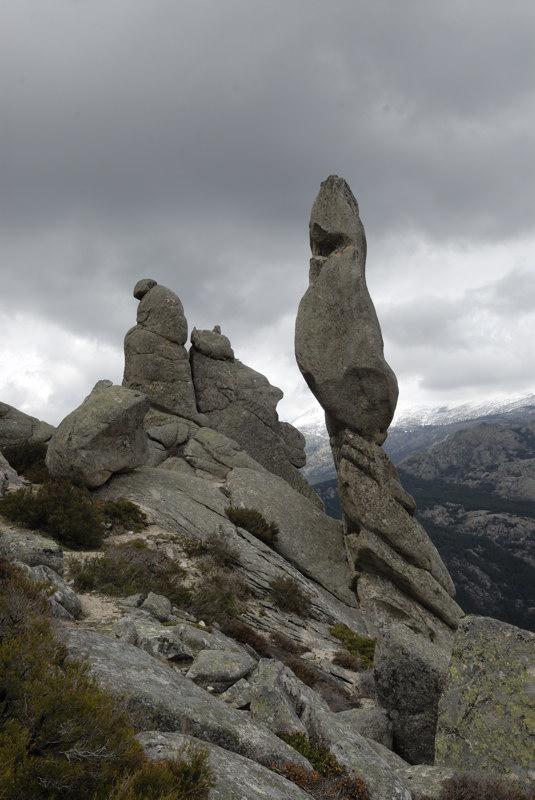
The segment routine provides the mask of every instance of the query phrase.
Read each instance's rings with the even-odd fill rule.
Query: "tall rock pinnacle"
[[[391,713],[398,752],[411,763],[432,762],[440,687],[447,666],[452,637],[462,612],[455,602],[453,582],[433,543],[414,515],[415,502],[402,487],[395,469],[382,448],[397,403],[397,381],[383,355],[383,342],[378,321],[365,281],[366,240],[355,199],[345,180],[331,175],[322,185],[313,206],[310,223],[311,258],[309,287],[300,304],[296,324],[295,346],[297,362],[312,392],[324,409],[338,477],[338,490],[343,513],[344,544],[353,576],[351,585],[369,627],[374,629],[379,638],[376,672],[381,676],[378,684],[380,700]],[[408,686],[407,674],[417,675],[424,691],[401,708],[391,705],[392,685]]]
[[[333,175],[323,182],[312,209],[310,223],[310,239],[312,254],[310,262],[309,287],[300,304],[296,324],[295,347],[297,363],[311,390],[325,411],[327,427],[331,435],[348,428],[369,440],[381,444],[394,414],[398,393],[395,375],[384,359],[382,335],[373,304],[369,295],[365,279],[366,239],[356,200],[345,180]]]

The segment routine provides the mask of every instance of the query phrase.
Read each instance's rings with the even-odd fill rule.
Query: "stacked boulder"
[[[296,324],[295,346],[297,362],[308,385],[324,409],[337,471],[347,553],[354,572],[353,584],[363,613],[380,638],[379,676],[389,688],[395,680],[405,683],[405,702],[401,707],[396,701],[394,739],[398,750],[408,761],[432,761],[438,698],[452,638],[462,612],[453,599],[454,585],[432,541],[414,517],[415,503],[399,483],[397,472],[382,449],[397,401],[397,383],[393,372],[384,359],[380,327],[365,281],[366,241],[357,203],[347,183],[336,175],[324,181],[313,206],[310,223],[311,258],[309,287],[300,303]],[[409,693],[406,669],[410,662],[421,681]],[[426,648],[407,646],[408,636],[420,645],[423,635]],[[382,700],[388,709],[392,694],[388,689]],[[416,740],[414,734],[417,728],[425,733]],[[402,650],[409,660],[398,658]]]
[[[279,421],[276,406],[283,395],[281,390],[270,384],[266,377],[236,359],[229,340],[216,325],[212,331],[192,329],[189,357],[185,345],[189,331],[181,302],[173,292],[150,279],[142,279],[134,287],[134,296],[140,300],[137,315],[137,325],[126,334],[123,386],[143,392],[150,401],[150,410],[145,419],[145,426],[151,445],[149,464],[156,466],[170,456],[185,455],[189,462],[199,464],[199,452],[207,447],[207,439],[214,440],[214,431],[228,439],[224,447],[228,450],[230,440],[237,451],[241,450],[269,471],[283,478],[295,489],[321,507],[321,501],[298,469],[305,464],[304,437],[294,426]]]

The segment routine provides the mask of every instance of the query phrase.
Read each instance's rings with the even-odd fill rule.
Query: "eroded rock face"
[[[285,479],[292,487],[320,505],[319,498],[296,468],[303,466],[305,459],[304,449],[305,441],[301,433],[290,425],[279,421],[276,407],[283,395],[280,389],[270,384],[265,376],[235,359],[229,340],[216,329],[212,331],[193,330],[191,340],[190,360],[198,410],[207,417],[209,426],[235,441],[253,458],[268,470]]]
[[[47,423],[39,420],[26,414],[7,404],[0,402],[0,448],[16,445],[29,444],[37,444],[46,443],[51,437],[54,432],[55,428]]]
[[[300,303],[296,324],[295,347],[297,363],[311,390],[325,410],[327,427],[331,435],[347,428],[381,444],[394,414],[398,394],[396,377],[383,357],[383,341],[375,310],[367,289],[365,277],[366,241],[357,203],[347,183],[337,176],[330,176],[322,185],[312,210],[310,222],[310,239],[312,252],[309,287]]]
[[[535,781],[534,751],[535,733],[535,634],[488,617],[466,617],[457,631],[445,689],[440,702],[436,747],[436,764],[462,771],[473,770],[484,773],[506,774]]]
[[[114,472],[130,471],[146,462],[148,455],[147,439],[143,426],[143,419],[149,407],[149,401],[141,392],[114,385],[111,381],[103,380],[98,382],[80,406],[68,415],[60,424],[48,446],[46,462],[50,475],[55,478],[65,478],[76,484],[94,488],[103,485]]]
[[[188,328],[181,301],[174,292],[150,279],[141,279],[134,288],[134,296],[140,300],[137,313],[137,325],[126,334],[124,346],[125,355],[124,386],[141,391],[149,398],[151,405],[161,410],[189,418],[196,418],[195,401],[187,352],[184,346],[187,340]]]

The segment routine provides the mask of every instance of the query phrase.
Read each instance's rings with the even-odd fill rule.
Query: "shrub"
[[[277,733],[279,737],[307,759],[316,771],[322,776],[344,774],[345,770],[339,763],[334,755],[329,752],[328,748],[318,742],[312,742],[305,734],[298,731],[294,731],[290,733]]]
[[[32,443],[26,442],[21,444],[9,445],[2,448],[2,453],[9,463],[18,474],[22,475],[33,483],[42,483],[49,479],[49,474],[45,464],[45,460],[47,449],[47,445],[42,443]]]
[[[97,591],[113,596],[126,596],[137,593],[148,594],[150,591],[164,595],[177,606],[185,606],[191,602],[191,592],[183,585],[186,573],[179,563],[169,558],[161,551],[149,548],[142,540],[135,540],[125,544],[112,547],[101,555],[81,561],[72,560],[69,566],[76,591]]]
[[[275,631],[270,634],[270,636],[274,646],[279,649],[291,654],[298,655],[307,652],[308,648],[293,640],[281,632]]]
[[[364,669],[372,668],[376,642],[375,638],[362,637],[353,632],[350,628],[343,624],[338,624],[328,629],[330,633],[341,642],[352,655],[360,657]]]
[[[106,525],[115,529],[130,530],[139,533],[142,529],[147,527],[147,516],[136,504],[124,498],[119,498],[115,500],[95,500],[95,504],[101,511]]]
[[[66,480],[49,480],[36,491],[29,488],[24,488],[0,498],[0,513],[9,519],[31,529],[39,529],[49,534],[66,546],[74,549],[85,548],[98,548],[102,544],[104,533],[102,514],[92,501],[87,490],[73,485]]]
[[[525,787],[509,779],[490,778],[470,773],[464,773],[452,777],[444,781],[438,800],[535,800],[535,789]],[[420,796],[420,800],[427,800],[426,796]]]
[[[242,609],[243,603],[249,592],[245,584],[234,574],[226,570],[212,570],[192,592],[190,601],[187,606],[188,610],[199,618],[208,621],[221,621],[238,615]]]
[[[230,506],[225,509],[226,516],[236,525],[245,529],[268,545],[273,547],[276,541],[279,531],[277,524],[273,521],[269,522],[265,519],[261,513],[254,509],[243,507]]]
[[[170,760],[147,763],[134,773],[125,776],[114,788],[107,800],[205,800],[211,788],[215,786],[212,773],[207,764],[208,750],[199,746],[185,746],[180,750],[175,758]]]
[[[275,766],[275,770],[305,790],[318,800],[370,800],[367,786],[359,777],[348,775],[346,770],[321,742],[312,742],[304,733],[296,731],[287,734],[279,732],[278,736],[308,760],[314,769],[309,771],[304,765],[288,762]]]
[[[309,616],[311,603],[309,597],[301,588],[295,579],[288,577],[280,577],[270,582],[271,598],[280,609],[295,613],[303,617]]]
[[[348,650],[338,650],[332,659],[332,663],[351,671],[358,672],[362,669],[362,662],[359,656],[352,655]]]
[[[188,751],[164,766],[153,765],[145,759],[142,749],[135,739],[130,719],[117,702],[101,691],[85,665],[68,657],[65,648],[54,639],[48,620],[40,613],[46,606],[46,599],[41,595],[39,606],[39,590],[20,570],[6,567],[3,561],[0,566],[0,796],[4,800],[54,800],[66,796],[88,800],[206,800],[213,781],[202,751]]]
[[[237,559],[238,553],[224,536],[213,533],[206,538],[202,540],[186,537],[182,537],[180,544],[187,556],[194,557],[207,558],[213,567],[231,567]]]
[[[324,675],[311,665],[299,658],[287,658],[284,662],[305,685],[313,687],[324,679]]]
[[[222,619],[220,627],[224,634],[243,644],[247,644],[254,648],[257,653],[263,657],[271,657],[271,649],[266,638],[252,627],[246,623],[236,619]]]
[[[301,764],[290,762],[284,762],[274,767],[275,771],[282,775],[304,790],[312,797],[318,800],[371,800],[367,787],[359,777],[344,775],[326,777],[314,770],[309,770]]]

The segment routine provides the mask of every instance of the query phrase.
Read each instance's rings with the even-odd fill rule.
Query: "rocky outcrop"
[[[261,724],[231,708],[168,665],[159,661],[140,649],[123,641],[115,641],[108,636],[80,628],[64,627],[63,639],[70,655],[86,661],[94,677],[115,697],[127,698],[129,708],[136,713],[138,722],[162,731],[176,731],[194,736],[213,743],[265,765],[269,765],[279,760],[292,760],[308,765],[307,761]]]
[[[206,416],[209,426],[235,441],[253,458],[271,472],[282,477],[294,488],[321,506],[317,496],[297,469],[305,464],[304,446],[305,440],[301,433],[291,425],[279,421],[276,407],[283,395],[282,391],[269,383],[266,377],[235,359],[229,340],[217,330],[211,331],[193,329],[191,340],[190,360],[198,410]]]
[[[62,576],[64,571],[63,551],[60,545],[53,540],[38,534],[15,530],[5,530],[0,535],[0,555],[11,561],[21,562],[31,567],[44,565],[55,571],[58,575]]]
[[[124,343],[125,363],[123,386],[143,392],[149,398],[151,405],[160,410],[192,419],[197,417],[191,374],[187,352],[184,346],[187,340],[188,328],[181,301],[174,292],[150,279],[141,279],[134,287],[134,297],[140,300],[137,313],[137,325],[127,332]]]
[[[55,428],[47,423],[39,420],[24,413],[7,404],[0,402],[0,449],[10,446],[25,444],[39,444],[46,443],[51,437],[54,432]]]
[[[382,707],[386,708],[393,725],[394,750],[411,764],[434,763],[435,734],[438,712],[437,701],[442,691],[449,659],[449,651],[430,642],[428,638],[415,633],[402,624],[383,626],[377,643],[374,661],[374,672],[378,699]]]
[[[147,439],[143,427],[143,419],[149,407],[149,401],[141,392],[113,385],[111,381],[103,380],[98,382],[83,403],[60,423],[48,446],[46,462],[50,475],[54,478],[66,478],[73,483],[93,488],[104,484],[113,473],[132,470],[144,463],[148,457]]]
[[[310,285],[300,304],[296,324],[295,346],[297,362],[310,388],[323,407],[338,477],[338,488],[343,517],[346,550],[354,577],[352,584],[369,626],[380,636],[385,625],[401,625],[423,636],[436,652],[428,651],[426,668],[431,672],[445,670],[439,649],[450,650],[451,639],[462,612],[453,599],[454,584],[437,551],[419,522],[414,518],[415,502],[400,484],[395,468],[381,448],[397,402],[397,380],[384,359],[380,327],[365,282],[366,241],[356,202],[346,182],[334,175],[323,183],[312,210],[310,225],[311,250]],[[407,714],[414,718],[395,721],[394,736],[399,751],[407,758],[421,758],[421,753],[411,755],[411,744],[417,724],[422,720],[421,709],[407,702]],[[428,733],[422,748],[426,761],[432,757],[432,738],[440,681],[436,679],[425,701]],[[423,662],[418,655],[404,649],[407,668],[418,670]]]
[[[375,310],[367,289],[365,275],[366,241],[357,203],[347,183],[337,176],[330,176],[321,187],[312,209],[310,227],[311,257],[308,289],[300,303],[296,323],[295,346],[297,362],[311,390],[325,411],[328,431],[332,435],[341,430],[349,429],[379,444],[383,442],[394,413],[398,394],[396,378],[384,358],[382,337]]]
[[[249,759],[224,749],[214,744],[200,741],[196,738],[179,733],[166,733],[159,731],[147,731],[138,735],[138,740],[143,747],[147,756],[156,762],[176,757],[177,750],[185,746],[201,746],[208,751],[207,763],[217,777],[216,786],[210,792],[210,800],[237,800],[236,787],[239,787],[239,800],[310,800],[310,795],[300,789],[294,784],[267,768]]]
[[[505,774],[535,781],[535,771],[533,758],[535,739],[535,634],[488,617],[467,617],[460,625],[455,637],[452,658],[443,695],[441,699],[436,744],[436,764],[461,771],[474,770],[485,773]]]

